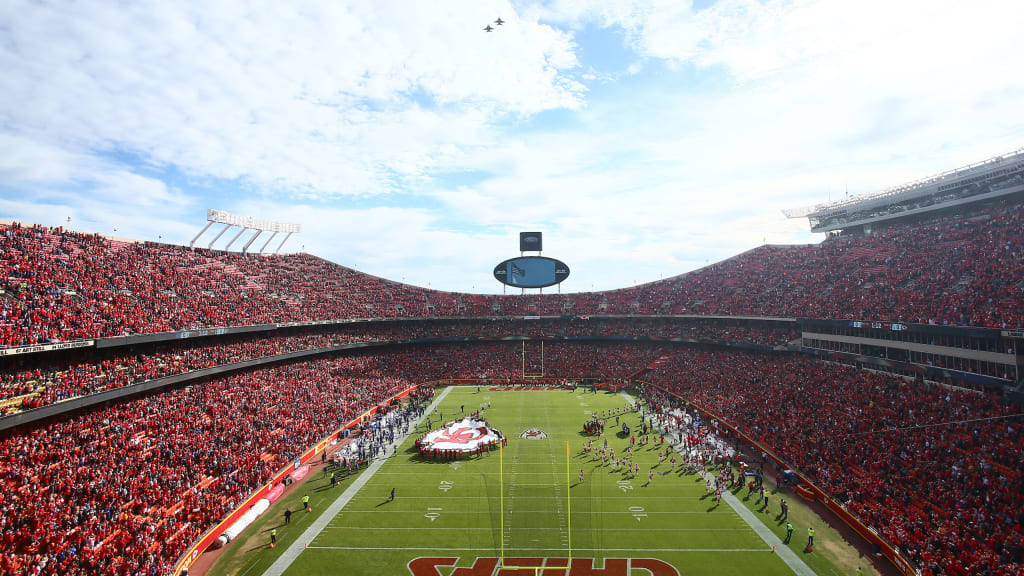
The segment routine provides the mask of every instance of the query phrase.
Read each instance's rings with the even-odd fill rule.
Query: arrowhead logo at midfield
[[[521,433],[520,437],[524,439],[532,439],[530,440],[545,439],[549,437],[544,431],[537,428],[530,428]]]

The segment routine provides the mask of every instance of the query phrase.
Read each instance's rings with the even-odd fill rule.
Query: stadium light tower
[[[272,234],[260,249],[259,254],[263,253],[270,241],[279,233],[287,234],[275,250],[275,254],[279,253],[281,248],[293,233],[301,233],[301,224],[272,221],[235,214],[220,210],[208,209],[207,214],[208,223],[193,239],[190,243],[190,247],[194,247],[197,240],[215,223],[225,224],[224,228],[219,232],[209,244],[207,248],[212,249],[214,245],[229,228],[240,227],[239,231],[223,249],[227,250],[246,230],[255,230],[256,234],[251,237],[242,248],[241,253],[245,254],[256,239],[264,232],[271,232]]]

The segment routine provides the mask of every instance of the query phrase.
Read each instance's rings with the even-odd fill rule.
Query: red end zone
[[[541,570],[540,576],[630,576],[632,570],[644,569],[652,576],[681,576],[677,569],[663,561],[652,558],[605,558],[601,567],[596,567],[594,558],[573,558],[568,570],[564,569],[570,561],[566,558],[506,558],[504,564],[521,567],[562,567],[557,570]],[[476,559],[471,567],[457,567],[450,576],[521,576],[527,570],[499,569],[500,558],[489,557]],[[437,567],[452,567],[459,563],[460,557],[421,557],[408,562],[408,568],[411,576],[443,576]]]

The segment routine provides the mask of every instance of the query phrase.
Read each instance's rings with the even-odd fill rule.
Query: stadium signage
[[[1003,330],[1000,334],[1004,337],[1019,339],[1024,339],[1024,331],[1018,330]]]
[[[850,321],[848,326],[855,328],[886,329],[894,331],[903,331],[907,330],[907,325],[900,323],[878,322]]]
[[[503,261],[494,268],[493,275],[500,282],[508,286],[520,288],[541,288],[558,284],[565,280],[570,274],[569,267],[563,262],[552,258],[537,256],[523,256]]]
[[[95,340],[82,340],[78,341],[68,342],[53,344],[0,349],[0,357],[59,350],[90,347],[94,345]]]
[[[607,558],[603,560],[603,568],[594,567],[595,558],[564,558],[518,557],[516,558],[504,558],[504,565],[526,568],[558,568],[557,573],[567,576],[631,576],[642,570],[651,576],[680,576],[679,570],[662,560],[651,558]],[[411,576],[443,576],[438,567],[453,567],[460,562],[460,557],[421,557],[410,561],[407,565]],[[445,570],[444,574],[455,576],[493,576],[507,573],[502,567],[501,558],[494,557],[476,558],[472,567],[460,567],[451,572]],[[547,570],[545,574],[557,572],[554,570]]]
[[[212,329],[191,330],[178,332],[175,336],[179,339],[185,339],[197,337],[202,337],[206,336],[227,334],[229,332],[229,328],[210,328]]]
[[[279,222],[235,214],[226,211],[213,209],[207,209],[207,221],[215,223],[221,223],[233,226],[243,227],[247,229],[255,229],[264,231],[288,233],[301,233],[301,225],[294,223]]]
[[[321,325],[326,325],[328,324],[339,323],[335,320],[319,320],[315,321],[298,321],[277,323],[273,325],[278,328]]]

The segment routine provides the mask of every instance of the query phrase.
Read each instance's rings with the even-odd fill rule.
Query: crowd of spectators
[[[341,424],[411,384],[455,378],[483,378],[522,382],[523,364],[538,365],[540,350],[515,341],[400,346],[245,372],[131,401],[6,435],[0,443],[0,571],[12,574],[161,574],[189,544],[285,464]],[[584,343],[555,341],[544,344],[543,372],[550,378],[643,379],[706,407],[765,444],[839,500],[931,574],[969,574],[1020,560],[1024,499],[1022,418],[1006,418],[1012,411],[992,396],[959,393],[797,356],[784,356],[656,343]]]
[[[1024,432],[1019,406],[1009,406],[993,395],[959,392],[799,356],[780,356],[732,351],[681,349],[646,375],[646,380],[706,408],[775,451],[790,466],[802,472],[907,555],[927,575],[1009,574],[1024,569],[1021,556],[1024,539]]]
[[[342,424],[408,386],[410,382],[390,376],[369,376],[351,368],[349,358],[335,358],[247,372],[171,391],[65,419],[0,439],[0,572],[13,575],[138,574],[163,574],[190,543],[286,464]],[[336,372],[357,372],[359,377],[336,377]]]
[[[339,426],[414,383],[454,377],[479,377],[521,380],[522,350],[513,342],[404,347],[393,352],[372,351],[250,371],[60,419],[37,428],[9,433],[0,444],[0,572],[14,575],[163,574],[185,548],[284,465]],[[554,373],[567,374],[596,372],[624,377],[668,349],[665,345],[580,345],[557,343],[548,357]]]
[[[511,318],[478,318],[430,320],[377,324],[360,330],[378,340],[398,340],[414,338],[498,338],[518,336],[540,339],[571,337],[645,337],[655,339],[688,339],[706,342],[719,342],[773,346],[785,344],[800,337],[800,328],[795,322],[767,321],[751,321],[726,318],[662,317],[585,317],[568,316],[535,319]]]
[[[0,413],[8,413],[48,405],[65,400],[153,379],[260,357],[282,354],[293,351],[319,348],[347,342],[346,334],[328,333],[327,334],[275,335],[264,337],[235,337],[186,345],[180,342],[146,347],[141,351],[112,349],[105,353],[77,350],[72,355],[75,359],[56,362],[50,358],[13,357],[9,364],[0,368],[0,406],[4,406],[4,400],[19,399],[18,403],[5,406]]]
[[[252,256],[151,243],[127,243],[61,229],[12,224],[0,228],[0,344],[9,346],[204,327],[323,319],[479,316],[638,314],[714,314],[789,317],[848,318],[1009,328],[1024,327],[1024,222],[1021,203],[1012,204],[876,230],[868,235],[838,237],[808,246],[763,246],[711,266],[662,281],[611,291],[568,294],[492,295],[440,292],[378,278],[305,254],[277,256]]]
[[[725,320],[647,318],[633,320],[604,318],[591,320],[563,319],[524,320],[520,319],[433,321],[341,325],[334,328],[304,328],[293,334],[282,334],[276,331],[264,335],[251,333],[235,336],[176,341],[166,344],[106,349],[106,352],[83,349],[62,353],[58,359],[32,354],[11,357],[0,369],[0,415],[48,405],[72,398],[157,378],[256,358],[357,342],[373,342],[436,338],[500,338],[510,336],[545,338],[588,336],[599,337],[611,336],[690,339],[771,345],[782,344],[799,336],[796,325],[757,324],[751,325]]]
[[[702,270],[666,281],[676,285],[676,311],[706,314],[765,314],[785,316],[895,321],[1004,328],[1024,327],[1024,220],[1021,203],[960,215],[939,217],[923,223],[897,225],[862,236],[839,237],[810,246],[764,246]]]
[[[529,375],[538,375],[542,368],[544,377],[557,379],[582,378],[598,380],[620,380],[641,372],[660,358],[671,354],[678,349],[677,345],[650,343],[586,343],[552,342],[544,345],[542,367],[539,347],[524,349],[519,342],[511,343],[492,343],[410,346],[391,355],[372,352],[353,355],[353,360],[365,356],[372,359],[372,365],[353,364],[359,370],[371,369],[373,374],[391,374],[414,381],[421,382],[460,378],[502,380],[514,383],[529,382]],[[524,364],[532,368],[527,370],[527,379],[523,374]]]

